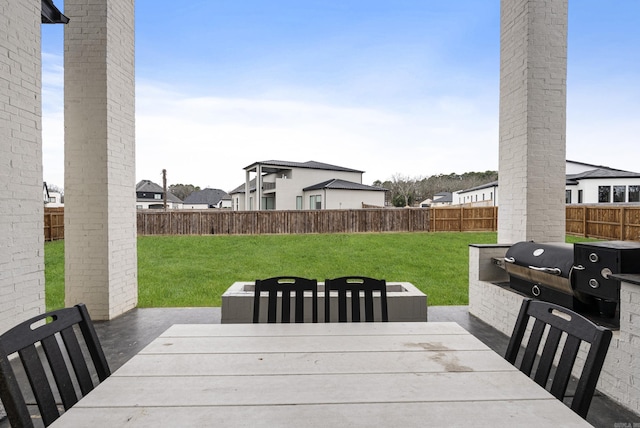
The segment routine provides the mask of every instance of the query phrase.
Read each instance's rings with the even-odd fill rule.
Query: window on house
[[[143,205],[136,205],[136,209],[143,209]]]
[[[601,203],[609,203],[611,200],[611,186],[599,186],[598,189],[598,202]]]
[[[274,210],[275,208],[275,198],[271,197],[262,197],[261,209],[266,210]]]
[[[629,186],[628,193],[628,201],[631,202],[640,202],[640,186]]]
[[[322,209],[322,200],[321,195],[311,195],[310,198],[310,209]]]
[[[579,189],[581,190],[578,190],[578,203],[583,203],[583,190]]]
[[[570,204],[571,202],[572,191],[570,190],[566,190],[565,193],[565,203]]]
[[[302,196],[296,196],[296,208],[297,210],[301,210],[303,209],[302,204],[303,204],[303,200]]]
[[[613,202],[623,203],[626,202],[626,186],[613,186]]]
[[[154,194],[154,199],[159,200],[163,199],[162,198],[162,194]]]

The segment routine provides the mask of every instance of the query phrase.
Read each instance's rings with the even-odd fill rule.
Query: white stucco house
[[[43,184],[43,194],[44,204],[45,208],[59,208],[64,207],[64,205],[62,193],[55,191],[49,190],[49,189],[45,181]]]
[[[640,173],[620,170],[601,166],[597,166],[576,162],[567,161],[566,202],[574,204],[585,203],[640,203]]]
[[[63,198],[62,200],[62,196],[61,192],[49,191],[49,196],[46,202],[45,203],[45,207],[48,208],[59,208],[64,207]]]
[[[315,161],[297,162],[272,160],[256,162],[244,168],[245,172],[245,183],[230,192],[232,200],[233,210],[297,210],[320,209],[359,209],[365,207],[384,207],[386,189],[362,184],[363,171],[328,164]]]
[[[498,181],[493,181],[493,182],[467,189],[453,192],[452,203],[454,205],[461,205],[463,204],[471,206],[498,206]]]
[[[453,194],[450,192],[443,191],[435,194],[433,199],[425,199],[424,201],[420,202],[419,206],[423,208],[431,207],[435,207],[448,206],[452,204],[452,200]]]
[[[566,179],[565,202],[569,204],[627,203],[640,203],[640,173],[621,170],[608,167],[567,160],[566,165]],[[480,186],[455,192],[453,198],[453,204],[466,204],[474,206],[498,206],[498,180]]]

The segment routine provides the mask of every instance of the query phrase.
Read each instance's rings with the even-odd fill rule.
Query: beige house
[[[302,163],[272,160],[254,163],[244,168],[246,179],[244,184],[231,191],[233,211],[250,210],[296,210],[319,209],[359,209],[365,207],[383,207],[386,189],[362,184],[363,171],[312,161]]]

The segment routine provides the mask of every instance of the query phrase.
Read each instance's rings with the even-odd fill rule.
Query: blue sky
[[[386,0],[212,0],[179,2],[136,0],[136,178],[161,182],[161,170],[167,169],[169,184],[184,183],[230,190],[245,181],[243,167],[262,160],[319,161],[365,171],[364,183],[389,179],[396,173],[411,177],[498,169],[499,35],[499,0]],[[569,2],[569,33],[567,95],[567,159],[640,172],[640,0],[573,0]],[[63,25],[43,26],[43,146],[44,180],[63,186]]]

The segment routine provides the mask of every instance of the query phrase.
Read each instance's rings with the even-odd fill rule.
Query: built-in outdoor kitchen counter
[[[533,298],[561,305],[580,313],[598,324],[614,329],[619,327],[620,280],[613,278],[614,274],[640,274],[640,243],[629,241],[605,241],[570,244],[566,243],[542,243],[531,241],[516,242],[508,248],[504,257],[497,257],[492,260],[496,265],[506,270],[509,276],[508,282],[499,284]]]
[[[614,334],[598,384],[597,389],[629,409],[640,414],[640,370],[638,364],[640,360],[640,273],[612,273],[604,272],[610,280],[619,281],[619,303],[615,320],[619,327],[613,328]],[[511,245],[503,244],[472,244],[469,248],[469,312],[510,337],[523,299],[529,296],[525,293],[514,290],[509,286],[510,278],[506,270],[496,265],[495,259],[504,258]],[[574,372],[582,369],[584,353],[580,353]],[[629,242],[623,247],[630,248],[640,246],[639,242]]]

